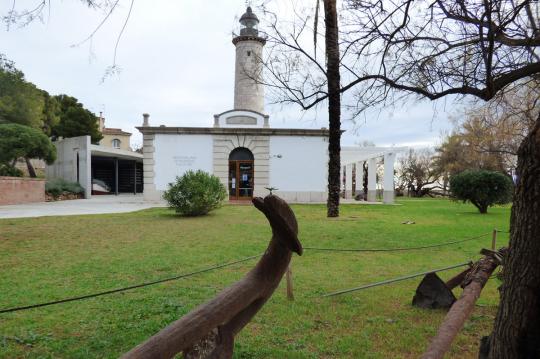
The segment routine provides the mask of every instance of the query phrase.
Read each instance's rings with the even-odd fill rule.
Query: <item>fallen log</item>
[[[183,352],[187,354],[195,351],[200,352],[199,358],[227,359],[232,357],[234,345],[234,337],[252,318],[261,308],[270,297],[280,282],[289,265],[292,252],[302,255],[302,247],[297,237],[298,227],[294,213],[285,201],[274,195],[270,195],[264,198],[254,198],[253,203],[257,209],[264,213],[268,220],[272,229],[272,237],[265,253],[255,267],[240,281],[225,289],[213,299],[191,311],[124,355],[124,359],[171,358],[178,353]],[[206,347],[201,350],[193,350],[196,346]]]
[[[413,299],[412,305],[418,307],[428,309],[446,309],[451,307],[456,300],[456,298],[452,292],[453,289],[462,283],[466,276],[470,271],[470,267],[456,275],[448,280],[446,283],[441,280],[436,273],[427,273],[416,289]]]
[[[477,262],[472,267],[461,285],[463,288],[463,292],[459,299],[453,304],[440,327],[436,336],[432,341],[422,357],[424,359],[442,359],[450,347],[452,342],[464,325],[466,320],[470,316],[484,286],[497,266],[501,264],[503,253],[507,250],[504,248],[498,252],[482,250],[483,257]]]

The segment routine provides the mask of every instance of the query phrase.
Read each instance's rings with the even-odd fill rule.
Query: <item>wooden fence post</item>
[[[294,300],[293,288],[292,277],[292,273],[291,266],[289,263],[289,265],[286,272],[287,292],[287,298],[290,300]]]
[[[497,235],[498,230],[497,229],[493,229],[492,238],[492,248],[490,248],[494,251],[496,251],[496,247]]]

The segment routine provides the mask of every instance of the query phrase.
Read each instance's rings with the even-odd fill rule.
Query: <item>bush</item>
[[[169,183],[169,189],[164,193],[163,197],[168,203],[169,207],[184,216],[197,216],[204,215],[213,210],[220,207],[227,194],[226,189],[217,177],[200,170],[196,171],[188,171],[181,177],[177,177],[175,183]]]
[[[497,172],[482,170],[467,170],[451,177],[450,180],[450,189],[452,198],[466,202],[468,201],[477,207],[482,214],[487,213],[487,209],[495,204],[505,204],[510,202],[512,198],[513,186],[512,180],[507,176],[501,173]]]
[[[23,172],[19,169],[15,167],[11,166],[7,164],[0,164],[0,176],[17,177],[21,177],[23,176]]]
[[[67,181],[63,179],[57,178],[59,179],[54,179],[46,182],[45,191],[55,198],[56,198],[62,194],[65,193],[79,194],[84,192],[84,188],[79,184],[80,183]]]

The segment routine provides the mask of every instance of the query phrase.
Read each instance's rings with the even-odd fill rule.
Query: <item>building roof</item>
[[[131,133],[123,131],[122,129],[116,128],[103,128],[103,130],[101,131],[103,135],[114,135],[127,136],[131,136]]]
[[[89,148],[92,155],[95,156],[116,158],[123,159],[135,160],[142,163],[143,154],[136,152],[125,150],[110,148],[104,146],[96,145],[91,144]]]
[[[324,128],[322,129],[297,129],[275,128],[244,128],[210,127],[172,127],[160,126],[156,127],[146,126],[141,127],[136,127],[142,134],[190,134],[227,135],[235,134],[240,135],[250,135],[259,136],[263,135],[286,136],[304,136],[327,137],[329,136],[329,130]]]

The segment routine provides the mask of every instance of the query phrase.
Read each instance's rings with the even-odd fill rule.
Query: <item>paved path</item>
[[[123,213],[136,211],[154,207],[162,207],[166,205],[161,202],[144,202],[142,195],[122,195],[116,196],[109,195],[105,196],[95,196],[90,199],[72,200],[52,202],[32,203],[28,204],[0,206],[0,219],[13,218],[76,215],[116,213]]]

